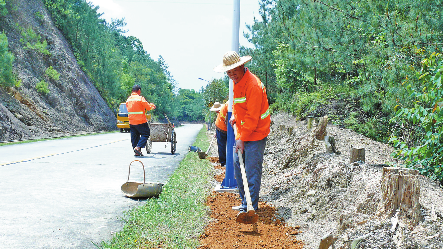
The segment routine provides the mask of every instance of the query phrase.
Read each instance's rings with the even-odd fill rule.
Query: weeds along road
[[[136,159],[142,161],[146,169],[146,182],[161,182],[165,183],[188,151],[188,147],[193,143],[203,125],[195,124],[176,128],[177,138],[177,149],[175,155],[171,154],[170,143],[154,142],[151,155],[144,152],[144,157],[135,157],[131,147],[130,133],[117,133],[103,134],[1,146],[0,155],[0,248],[94,248],[103,241],[109,240],[113,234],[121,229],[123,225],[121,218],[125,212],[131,208],[144,203],[144,201],[127,198],[120,190],[121,185],[127,181],[129,164]],[[130,181],[143,182],[143,172],[141,163],[135,162],[131,166]]]

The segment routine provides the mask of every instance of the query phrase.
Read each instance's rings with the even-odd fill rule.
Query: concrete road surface
[[[177,137],[177,152],[172,156],[169,143],[154,142],[151,155],[143,149],[144,157],[135,157],[131,147],[130,133],[117,133],[94,135],[4,146],[0,146],[0,248],[94,248],[102,242],[108,240],[123,227],[123,213],[138,205],[143,204],[144,200],[127,198],[120,190],[121,185],[127,181],[129,164],[135,159],[142,161],[146,169],[146,182],[160,182],[165,183],[188,151],[188,147],[193,143],[202,125],[185,125],[176,129]],[[135,162],[131,166],[131,181],[143,182],[143,173],[141,163]]]

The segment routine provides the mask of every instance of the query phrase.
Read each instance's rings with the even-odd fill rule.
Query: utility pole
[[[237,188],[237,183],[234,174],[233,158],[235,138],[234,132],[232,126],[228,121],[227,142],[226,164],[225,177],[221,185],[221,190],[233,190]],[[232,43],[231,45],[232,51],[236,51],[238,54],[239,48],[239,39],[240,17],[240,0],[233,0],[233,15],[232,38]],[[229,91],[228,112],[227,116],[228,120],[230,119],[232,114],[233,98],[233,82],[230,78],[229,83]]]

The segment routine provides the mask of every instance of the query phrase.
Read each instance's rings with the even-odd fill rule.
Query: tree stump
[[[332,136],[325,136],[324,141],[325,141],[326,153],[332,154],[330,153],[340,154],[336,147],[335,138]]]
[[[392,217],[398,209],[399,214],[399,218],[406,218],[413,224],[417,224],[420,217],[420,209],[419,200],[420,192],[418,176],[418,171],[416,170],[404,168],[387,167],[383,168],[382,183],[382,197],[378,209],[379,215],[387,215],[388,217]]]
[[[313,116],[308,116],[307,119],[307,129],[310,130],[312,129],[314,118]]]
[[[319,249],[326,249],[330,248],[330,246],[338,239],[334,237],[330,232],[322,237],[320,242]]]
[[[320,119],[319,124],[314,131],[314,135],[317,140],[324,140],[324,138],[327,134],[326,128],[327,126],[328,120],[328,116],[325,116]]]
[[[350,163],[351,163],[359,161],[365,162],[365,149],[363,148],[351,148],[350,159]]]

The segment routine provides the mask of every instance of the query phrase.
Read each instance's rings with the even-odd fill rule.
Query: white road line
[[[48,157],[54,156],[71,153],[76,152],[74,151],[70,151],[68,152],[64,152],[51,154],[43,156],[36,157],[28,159],[25,159],[17,161],[9,162],[1,164],[0,165],[0,166],[4,166],[26,162],[33,160],[42,159]],[[102,146],[124,141],[128,140],[130,139],[121,139],[123,140],[119,140],[111,142],[101,145],[84,148],[76,150],[77,151],[78,151],[95,148],[96,147]]]

